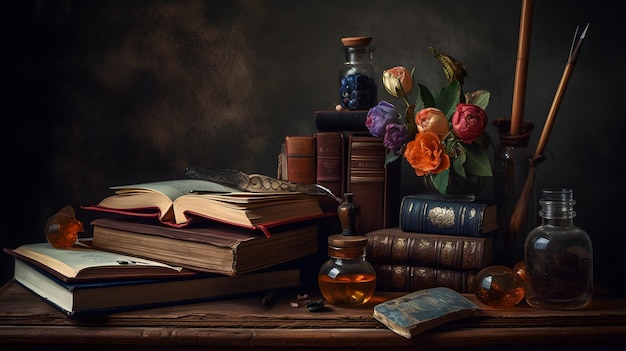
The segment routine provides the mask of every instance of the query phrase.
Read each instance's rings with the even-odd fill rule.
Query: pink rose
[[[398,97],[406,97],[412,90],[414,86],[413,78],[410,71],[406,68],[402,66],[397,66],[383,71],[383,85],[388,93],[393,96]]]
[[[455,135],[462,141],[469,144],[473,142],[486,128],[488,119],[484,110],[478,106],[469,104],[458,103],[455,111],[452,117],[452,127]]]

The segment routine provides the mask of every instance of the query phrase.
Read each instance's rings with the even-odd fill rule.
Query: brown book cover
[[[383,228],[398,226],[400,195],[400,162],[393,162],[385,166],[385,161],[387,150],[383,144],[382,138],[373,137],[367,133],[360,133],[352,132],[348,138],[347,192],[353,193],[353,203],[361,206],[361,212],[356,226],[357,234],[364,235],[369,232]]]
[[[286,135],[285,139],[287,166],[287,180],[294,182],[308,184],[315,184],[316,180],[316,139],[315,135],[306,136]]]
[[[379,263],[384,264],[422,266],[456,269],[480,269],[492,263],[493,251],[493,237],[478,237],[458,236],[424,233],[418,233],[404,232],[398,227],[377,230],[366,234],[368,238],[367,257],[368,261],[373,264]]]
[[[454,290],[460,293],[473,293],[477,271],[475,270],[457,270],[433,267],[416,266],[383,264],[373,264],[377,274],[377,289],[381,290],[407,292],[436,287],[446,287]]]
[[[319,132],[316,134],[317,142],[317,149],[316,160],[317,164],[316,171],[316,183],[331,191],[337,197],[342,198],[346,190],[345,140],[344,134],[340,132]],[[329,197],[320,200],[320,204],[325,211],[335,211],[339,203]]]
[[[145,258],[200,271],[218,273],[234,276],[260,270],[316,253],[318,249],[318,235],[319,225],[313,222],[305,222],[284,226],[274,232],[271,238],[266,238],[260,230],[250,230],[228,225],[201,225],[176,228],[134,220],[110,218],[99,218],[91,222],[93,229],[93,246],[98,249]]]

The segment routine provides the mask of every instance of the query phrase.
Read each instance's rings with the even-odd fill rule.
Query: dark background
[[[46,219],[67,204],[74,206],[89,235],[92,216],[78,207],[93,204],[111,193],[108,186],[181,177],[189,165],[224,168],[275,175],[280,145],[286,134],[314,134],[314,110],[331,109],[337,102],[337,72],[342,59],[340,37],[370,34],[376,47],[375,60],[380,70],[398,65],[415,68],[415,80],[437,90],[445,84],[441,65],[426,49],[430,45],[459,59],[469,70],[464,90],[487,89],[493,94],[487,112],[491,119],[510,116],[517,51],[521,0],[374,1],[311,1],[261,0],[251,1],[96,1],[25,0],[6,3],[3,22],[4,100],[3,120],[9,133],[3,138],[5,191],[1,247],[10,247],[45,240],[43,229]],[[620,169],[624,122],[623,93],[625,55],[623,18],[616,1],[538,0],[534,5],[525,117],[536,124],[530,144],[533,151],[563,72],[576,26],[592,23],[546,149],[547,160],[539,165],[535,189],[551,186],[571,187],[578,202],[575,223],[589,232],[594,244],[596,283],[623,290],[626,275],[621,263],[626,242],[622,223],[624,191]],[[414,193],[424,189],[403,160],[402,194]],[[1,255],[2,283],[12,277],[12,258]],[[379,98],[394,100],[379,87]],[[490,135],[497,141],[496,128],[489,126]]]

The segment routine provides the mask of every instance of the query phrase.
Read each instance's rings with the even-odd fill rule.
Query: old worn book
[[[465,270],[470,269],[480,269],[492,263],[493,254],[493,236],[483,237],[458,236],[438,234],[405,232],[398,227],[382,229],[367,233],[368,240],[367,253],[367,258],[370,263],[379,263],[397,265],[425,266]]]
[[[361,212],[357,223],[356,230],[359,235],[364,235],[368,232],[383,228],[397,226],[400,197],[400,162],[393,162],[385,166],[385,161],[387,150],[383,144],[382,138],[374,137],[366,133],[351,132],[348,137],[348,150],[347,191],[353,194],[353,203],[361,206]]]
[[[112,280],[126,280],[140,278],[155,278],[188,276],[192,273],[179,266],[172,266],[164,263],[146,259],[94,249],[88,241],[81,241],[79,245],[66,249],[55,249],[48,243],[41,243],[25,244],[13,249],[4,248],[4,252],[48,272],[48,274],[53,275],[58,279],[67,282],[80,282]]]
[[[294,182],[308,184],[315,184],[316,180],[316,135],[287,135],[285,138],[287,169],[287,180]]]
[[[468,299],[453,290],[443,287],[415,291],[403,296],[383,302],[374,306],[373,317],[396,333],[408,339],[428,330],[452,321],[467,318],[478,316],[480,312],[480,308]]]
[[[261,193],[241,191],[209,181],[193,179],[177,179],[110,187],[116,193],[103,199],[96,205],[82,206],[83,209],[109,212],[137,217],[158,218],[162,223],[181,228],[198,219],[206,219],[243,227],[263,230],[267,236],[271,235],[267,228],[291,222],[324,216],[316,196],[293,192],[265,192]]]
[[[459,235],[479,237],[488,235],[498,228],[497,221],[497,206],[495,202],[486,200],[462,201],[446,200],[428,193],[404,196],[400,204],[400,226],[403,231],[421,233],[430,233],[452,235]]]
[[[454,290],[460,293],[473,293],[475,285],[477,270],[464,270],[433,267],[385,264],[373,264],[377,275],[377,289],[386,291],[409,292],[422,289],[437,287],[446,287]]]
[[[98,249],[131,255],[159,261],[195,270],[223,274],[233,276],[260,270],[316,253],[318,249],[318,224],[309,221],[282,226],[272,233],[269,239],[260,231],[213,223],[176,228],[134,220],[128,220],[113,218],[99,218],[91,222],[93,229],[93,246]]]
[[[132,280],[109,280],[85,282],[66,282],[44,270],[16,257],[14,269],[14,280],[59,310],[71,316],[83,314],[111,313],[120,311],[202,301],[220,298],[231,298],[237,295],[295,286],[300,284],[300,271],[295,268],[251,273],[243,276],[233,277],[215,274],[191,272],[193,274],[176,277],[146,278],[137,277]]]
[[[354,131],[367,132],[367,129],[365,123],[367,116],[369,110],[344,110],[340,111],[334,110],[321,110],[319,111],[315,111],[315,123],[317,131],[329,131],[350,132]]]
[[[346,190],[346,167],[345,138],[343,132],[318,132],[316,135],[317,140],[316,169],[316,183],[328,189],[337,197],[342,198]],[[335,211],[338,205],[336,201],[329,197],[325,197],[319,201],[324,211]]]

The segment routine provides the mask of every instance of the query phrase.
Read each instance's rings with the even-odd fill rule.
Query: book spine
[[[365,123],[367,116],[369,110],[353,110],[343,111],[330,110],[326,111],[315,111],[315,119],[316,129],[319,131],[337,131],[341,132],[345,131],[348,132],[357,131],[368,132]]]
[[[477,237],[484,236],[483,227],[484,214],[487,205],[485,203],[469,202],[459,202],[443,201],[435,199],[429,199],[410,195],[402,198],[399,217],[401,230],[409,232],[472,236]]]
[[[294,182],[308,184],[314,184],[316,181],[316,135],[306,136],[299,136],[287,135],[285,139],[287,166],[287,180]]]
[[[432,267],[413,266],[403,265],[378,264],[373,265],[377,274],[377,289],[386,291],[409,292],[430,288],[439,287],[446,287],[461,293],[473,293],[474,289],[476,274],[476,270],[456,270]]]
[[[345,184],[346,172],[344,152],[345,151],[344,134],[340,132],[318,132],[316,136],[317,137],[316,172],[316,183],[327,188],[336,196],[342,198],[345,191]]]
[[[477,270],[491,264],[492,254],[492,238],[479,238],[471,237],[402,232],[395,228],[389,230],[385,229],[368,233],[367,260],[373,264],[384,264],[420,266],[467,270],[472,269]]]
[[[353,202],[361,207],[361,212],[356,225],[357,234],[364,235],[369,232],[383,228],[397,226],[400,194],[400,165],[398,161],[385,166],[385,161],[387,150],[384,146],[382,139],[365,134],[352,132],[348,138],[348,152],[347,191],[353,194]]]

